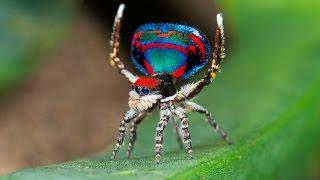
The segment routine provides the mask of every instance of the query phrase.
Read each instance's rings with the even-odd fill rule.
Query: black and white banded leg
[[[177,121],[174,117],[173,118],[172,115],[170,119],[173,125],[174,131],[176,135],[176,139],[179,145],[180,149],[184,148],[183,147],[183,142],[181,137],[180,128],[180,127]]]
[[[140,115],[135,118],[131,124],[130,131],[130,138],[127,151],[126,154],[126,158],[128,158],[129,159],[131,155],[133,149],[137,138],[137,128],[138,126],[143,120],[146,116],[146,114],[145,113],[141,113]]]
[[[156,129],[155,146],[155,157],[156,163],[159,163],[160,161],[162,148],[163,146],[163,132],[170,118],[170,112],[167,104],[165,103],[160,103],[160,121],[159,121]]]
[[[117,142],[113,151],[113,153],[111,157],[111,159],[115,159],[115,158],[117,154],[119,149],[123,143],[125,137],[126,129],[126,124],[130,122],[139,115],[140,112],[136,111],[138,110],[130,109],[129,112],[128,110],[124,116],[124,119],[121,121],[119,129],[119,133],[118,137]]]
[[[217,28],[215,34],[214,42],[212,48],[211,65],[208,70],[204,77],[194,83],[190,83],[184,86],[178,91],[177,95],[174,100],[174,101],[178,102],[182,102],[188,100],[189,100],[197,95],[204,87],[208,85],[215,79],[216,75],[220,70],[221,65],[225,56],[225,39],[224,32],[223,17],[221,13],[217,15]]]
[[[181,107],[177,107],[173,112],[175,116],[177,116],[181,121],[181,127],[183,135],[184,141],[185,146],[190,157],[191,158],[193,158],[192,153],[192,145],[191,138],[189,130],[189,121],[186,114],[185,110]]]
[[[121,74],[126,77],[129,81],[129,82],[134,83],[138,78],[137,76],[132,73],[127,69],[125,67],[123,63],[120,58],[120,33],[123,17],[125,6],[124,4],[121,4],[118,9],[117,13],[114,20],[113,29],[111,36],[110,45],[111,49],[110,50],[109,56],[110,64],[116,68],[119,72]]]
[[[232,143],[227,135],[219,126],[209,111],[203,107],[193,102],[189,101],[185,102],[186,107],[191,109],[193,112],[197,112],[205,115],[206,118],[208,122],[213,129],[223,140],[229,144],[233,144]]]

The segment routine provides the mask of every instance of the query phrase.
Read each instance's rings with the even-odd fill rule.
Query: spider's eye
[[[135,89],[134,90],[139,94],[141,93],[141,88],[137,86],[133,88]]]
[[[141,93],[144,95],[148,95],[150,92],[149,88],[144,87],[141,89]]]

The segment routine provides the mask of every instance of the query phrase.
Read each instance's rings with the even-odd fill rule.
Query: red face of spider
[[[164,97],[168,97],[174,95],[176,92],[174,85],[174,80],[172,76],[168,74],[156,74],[155,76],[149,77],[140,77],[134,82],[133,87],[136,92],[141,95],[141,96],[150,94],[151,93],[156,93],[160,94]]]
[[[153,77],[139,77],[133,85],[133,88],[137,94],[138,93],[141,96],[149,95],[150,93],[158,90],[161,83],[161,80],[157,79]]]
[[[157,75],[154,77],[139,77],[133,84],[133,89],[134,90],[130,91],[129,106],[132,108],[142,110],[146,110],[152,107],[158,103],[161,98],[168,97],[173,95],[177,92],[176,91],[174,87],[172,77],[169,75],[165,75],[161,74],[163,75]]]
[[[130,91],[129,95],[130,95],[128,103],[131,108],[139,110],[146,110],[151,108],[155,106],[162,97],[162,96],[159,91],[159,87],[162,81],[153,77],[139,77],[133,84],[133,90]]]

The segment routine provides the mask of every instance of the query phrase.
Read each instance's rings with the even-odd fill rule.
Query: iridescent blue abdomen
[[[163,73],[170,74],[176,78],[186,79],[188,78],[203,68],[208,61],[211,55],[211,50],[207,39],[200,31],[192,27],[184,25],[163,23],[156,24],[146,24],[139,27],[136,31],[133,38],[131,50],[133,63],[140,71],[146,75],[163,74]]]

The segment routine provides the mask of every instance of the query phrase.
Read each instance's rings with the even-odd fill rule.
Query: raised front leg
[[[163,146],[163,132],[170,118],[170,112],[166,103],[160,103],[160,120],[158,124],[156,129],[155,146],[155,155],[156,163],[159,163],[160,161],[162,148]]]
[[[133,83],[139,78],[136,76],[132,73],[129,70],[125,69],[123,62],[120,59],[119,53],[120,49],[120,34],[121,24],[123,17],[123,13],[125,6],[124,4],[121,4],[118,9],[117,14],[116,14],[113,26],[113,31],[111,37],[110,43],[111,49],[109,56],[110,60],[110,64],[118,69],[119,73],[125,76],[129,81],[129,82]]]
[[[193,154],[192,147],[192,143],[190,134],[189,129],[189,121],[186,114],[185,110],[181,107],[177,107],[173,112],[175,116],[177,116],[181,121],[181,128],[183,133],[184,143],[188,153],[191,159],[192,157],[193,159],[192,152]]]
[[[221,138],[229,144],[233,144],[232,143],[229,138],[227,134],[222,130],[213,117],[209,111],[203,107],[193,102],[188,101],[188,102],[185,103],[187,108],[190,108],[193,112],[197,112],[205,115],[208,122],[215,132],[220,135]]]
[[[126,124],[130,122],[132,120],[138,116],[139,112],[137,110],[131,109],[125,114],[125,115],[123,120],[121,121],[119,129],[119,133],[118,137],[117,142],[113,151],[113,153],[111,157],[111,159],[113,159],[115,158],[117,154],[119,149],[123,143],[125,137],[126,129]]]
[[[202,78],[198,81],[197,82],[188,84],[182,87],[180,91],[178,91],[176,98],[173,100],[179,102],[184,101],[190,99],[194,97],[202,90],[204,86],[209,85],[216,76],[217,73],[219,72],[220,68],[222,62],[225,57],[225,39],[224,34],[223,17],[221,13],[217,15],[217,24],[218,26],[216,30],[212,54],[211,65],[208,70],[204,77]]]

